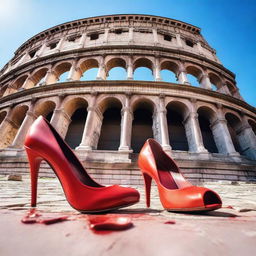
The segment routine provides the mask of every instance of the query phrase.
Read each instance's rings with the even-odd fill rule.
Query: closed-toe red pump
[[[164,208],[169,211],[185,212],[204,211],[209,211],[221,208],[222,202],[218,194],[211,190],[206,188],[194,186],[188,181],[184,177],[181,173],[179,168],[172,158],[164,152],[160,144],[153,139],[148,139],[141,150],[139,156],[138,163],[143,175],[145,183],[146,201],[147,207],[150,207],[150,193],[152,178],[155,180],[159,193],[160,200]]]
[[[138,191],[132,188],[122,187],[118,185],[108,186],[103,186],[94,181],[88,174],[80,162],[71,149],[47,120],[40,116],[34,122],[27,133],[25,141],[25,147],[30,165],[31,183],[31,206],[36,207],[38,173],[41,161],[44,160],[52,167],[62,186],[67,200],[72,207],[78,211],[87,213],[107,211],[131,205],[139,201],[140,196]]]

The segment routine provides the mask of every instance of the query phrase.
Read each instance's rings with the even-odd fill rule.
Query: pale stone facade
[[[243,180],[256,178],[256,109],[244,102],[236,85],[234,74],[224,67],[217,58],[215,50],[211,48],[202,36],[199,28],[183,22],[161,17],[144,15],[113,15],[84,19],[62,24],[42,32],[27,41],[15,52],[15,56],[0,72],[0,132],[1,136],[0,147],[0,173],[8,173],[11,168],[23,173],[28,172],[23,147],[24,138],[28,129],[37,116],[42,115],[46,117],[51,113],[50,120],[52,124],[65,139],[72,135],[78,134],[78,130],[70,131],[73,124],[77,111],[83,109],[85,114],[80,114],[79,128],[84,121],[78,142],[75,147],[77,154],[94,175],[102,174],[108,177],[102,182],[111,183],[116,173],[121,183],[136,184],[139,176],[136,164],[136,152],[139,142],[134,128],[139,121],[138,111],[149,113],[152,136],[159,141],[167,152],[176,158],[188,177],[196,179],[220,179]],[[151,69],[154,81],[134,81],[134,72],[139,66]],[[110,69],[120,66],[126,70],[126,80],[113,81],[107,80]],[[109,113],[108,127],[120,126],[118,134],[109,132],[111,138],[101,139],[108,131],[105,125],[108,109],[117,109],[120,119]],[[162,81],[161,70],[169,70],[175,74],[178,83],[167,83]],[[95,81],[80,81],[86,71],[98,67]],[[188,74],[195,76],[201,87],[196,87],[188,81]],[[64,72],[69,72],[65,82],[57,82]],[[119,136],[115,142],[111,140],[112,136]],[[109,150],[103,147],[114,144]]]

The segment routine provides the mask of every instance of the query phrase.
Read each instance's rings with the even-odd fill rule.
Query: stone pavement
[[[137,204],[127,208],[116,210],[114,214],[121,216],[130,216],[135,227],[124,231],[116,231],[103,235],[93,233],[88,227],[87,215],[79,213],[70,207],[65,199],[59,181],[53,178],[40,178],[38,190],[38,209],[44,214],[52,214],[56,216],[69,215],[69,221],[48,225],[38,224],[28,225],[21,223],[21,219],[29,209],[30,191],[30,183],[28,177],[23,177],[23,181],[8,181],[6,176],[0,176],[0,256],[19,255],[93,255],[157,255],[256,255],[256,184],[219,182],[203,184],[219,193],[223,201],[223,208],[206,214],[191,214],[173,213],[164,211],[158,198],[157,190],[153,186],[151,205],[150,209],[145,208],[144,187],[137,187],[141,194],[141,201]],[[176,224],[164,224],[169,221],[174,221]]]

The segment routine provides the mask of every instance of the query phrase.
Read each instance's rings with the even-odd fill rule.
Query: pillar
[[[77,66],[77,61],[73,61],[72,65],[68,74],[67,81],[76,81],[80,80],[80,79],[82,75],[81,69],[78,67]]]
[[[71,121],[71,119],[69,115],[65,112],[64,108],[60,106],[60,107],[55,109],[53,113],[53,115],[51,119],[51,123],[55,129],[56,129],[63,139],[64,139],[68,130],[69,125]]]
[[[159,43],[158,34],[157,33],[157,29],[155,28],[152,29],[153,35],[154,45],[158,45]]]
[[[56,83],[58,79],[57,80],[57,75],[55,71],[51,70],[48,70],[45,77],[43,83],[42,81],[42,85],[46,85]]]
[[[209,152],[205,149],[203,142],[201,131],[198,119],[198,115],[195,109],[195,103],[192,103],[192,109],[188,116],[184,119],[183,123],[185,128],[186,135],[189,147],[189,151],[199,153],[205,153]]]
[[[211,123],[210,127],[212,131],[215,142],[218,149],[218,152],[224,154],[236,156],[240,154],[235,150],[231,137],[231,136],[228,129],[227,122],[224,116],[221,105],[219,105],[218,108],[217,119]]]
[[[99,67],[97,75],[96,80],[106,80],[106,74],[104,62],[104,58],[102,57],[99,62]]]
[[[22,88],[28,89],[34,87],[36,84],[36,82],[34,78],[30,76],[28,76],[23,85]]]
[[[202,88],[211,90],[212,88],[212,86],[208,75],[204,73],[205,74],[202,74],[199,78],[200,87],[202,87]]]
[[[21,148],[23,147],[26,135],[30,127],[34,121],[37,117],[32,111],[32,108],[29,109],[31,110],[28,110],[24,119],[14,139],[12,144],[11,145],[12,148]]]
[[[168,131],[167,116],[166,118],[167,111],[165,105],[164,96],[160,95],[159,100],[159,108],[157,112],[158,114],[159,125],[160,131],[161,144],[163,148],[163,149],[167,150],[171,150],[171,147],[169,143],[169,136]]]
[[[128,59],[127,70],[127,80],[133,80],[133,67],[132,58],[130,55]]]
[[[183,47],[182,42],[180,36],[180,34],[176,34],[176,36],[177,46],[182,48]]]
[[[108,43],[109,29],[110,28],[106,28],[105,30],[103,43],[107,44]]]
[[[47,44],[46,40],[45,40],[42,45],[40,49],[39,49],[35,55],[35,57],[40,57],[44,54],[46,47],[47,49]]]
[[[129,33],[128,38],[128,42],[131,43],[133,42],[133,27],[129,27]]]
[[[87,109],[87,116],[83,133],[82,140],[80,144],[76,149],[81,150],[89,150],[96,149],[98,142],[98,141],[100,134],[103,117],[103,116],[99,109],[95,106],[96,100],[96,95],[91,96],[93,97],[90,105]]]
[[[81,37],[79,41],[79,44],[80,48],[84,48],[87,35],[87,34],[88,33],[84,32]]]
[[[178,81],[178,82],[182,84],[190,84],[188,80],[186,70],[183,64],[180,65],[177,75]]]
[[[155,80],[156,81],[160,81],[162,80],[160,72],[160,67],[159,58],[155,58],[154,74]]]
[[[62,37],[58,43],[56,47],[56,51],[59,52],[61,51],[62,47],[63,44],[66,39],[65,37]]]
[[[243,122],[241,127],[236,131],[238,140],[242,151],[246,156],[252,160],[256,160],[256,136],[253,131],[246,118],[243,115]]]
[[[133,114],[132,110],[130,106],[130,99],[129,95],[126,95],[125,104],[121,112],[122,116],[121,124],[121,128],[120,145],[118,150],[121,151],[129,151],[131,146],[131,140],[132,128]]]

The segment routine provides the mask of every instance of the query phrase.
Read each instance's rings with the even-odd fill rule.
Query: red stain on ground
[[[176,221],[172,220],[171,220],[164,222],[164,224],[176,224]]]
[[[68,219],[68,216],[42,216],[42,214],[37,211],[36,208],[31,208],[26,215],[22,218],[21,222],[25,224],[32,224],[37,223],[49,225],[52,224],[64,221]]]

